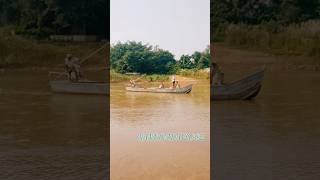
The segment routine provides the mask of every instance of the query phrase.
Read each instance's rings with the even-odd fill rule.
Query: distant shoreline
[[[33,39],[28,38],[13,34],[9,32],[4,28],[0,28],[0,69],[13,69],[30,68],[34,68],[41,69],[47,67],[60,67],[64,66],[64,60],[67,54],[72,54],[72,55],[81,59],[86,57],[93,52],[100,48],[106,42],[80,42],[82,43],[69,42],[38,41]],[[100,51],[99,53],[95,54],[86,61],[84,65],[96,65],[105,64],[108,51]]]
[[[320,71],[320,63],[317,57],[313,57],[302,55],[296,56],[298,55],[285,55],[287,54],[277,55],[266,52],[245,48],[241,47],[231,46],[224,43],[212,43],[215,48],[215,54],[214,61],[223,66],[225,70],[233,71],[234,70],[248,71],[251,69],[256,69],[265,66],[267,67],[267,70],[276,71]]]
[[[134,80],[135,79],[139,79],[139,80],[151,83],[154,82],[169,82],[170,80],[170,76],[172,76],[173,75],[165,74],[161,74],[141,75],[129,75],[117,73],[114,71],[110,71],[110,82],[112,83],[129,81],[130,79]],[[193,71],[189,70],[188,73],[177,73],[176,76],[177,80],[181,82],[187,81],[191,79],[205,80],[209,81],[210,79],[210,73],[208,72],[201,72],[201,70]]]

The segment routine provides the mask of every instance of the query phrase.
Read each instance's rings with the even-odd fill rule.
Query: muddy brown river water
[[[210,180],[210,139],[209,135],[210,127],[210,114],[209,85],[209,81],[194,81],[193,91],[189,94],[166,94],[148,93],[126,92],[123,83],[111,84],[111,120],[110,124],[111,132],[111,157],[111,180],[127,179],[134,180],[148,180],[153,179],[174,180],[178,179],[191,180]],[[206,139],[199,141],[168,141],[164,140],[154,141],[138,141],[137,136],[141,133],[201,133]]]
[[[52,94],[48,86],[48,80],[47,71],[10,70],[0,74],[0,179],[13,180],[22,180],[26,179],[39,180],[55,180],[106,179],[107,175],[107,148],[106,144],[107,140],[108,112],[108,103],[107,98],[99,96],[88,96],[68,95]]]
[[[52,94],[48,87],[46,71],[11,70],[0,73],[0,179],[16,180],[25,179],[41,180],[46,179],[78,180],[83,179],[105,179],[107,175],[107,150],[108,100],[100,96],[81,96]],[[262,91],[254,101],[228,101],[212,102],[211,110],[213,133],[213,178],[219,180],[241,179],[250,180],[281,180],[285,179],[296,180],[318,180],[320,176],[320,111],[320,76],[318,72],[275,72],[267,71]],[[137,134],[147,132],[198,132],[208,135],[209,129],[209,89],[207,83],[197,83],[192,93],[188,95],[166,95],[126,93],[122,84],[112,84],[111,89],[111,179],[191,179],[202,180],[209,178],[209,140],[198,142],[142,142],[137,140]]]
[[[255,180],[318,180],[320,176],[320,95],[320,76],[319,72],[269,72],[265,74],[265,79],[262,90],[258,97],[252,101],[229,101],[213,102],[211,112],[212,112],[213,124],[213,178],[217,180],[230,180],[234,179]],[[227,75],[237,77],[234,72]]]

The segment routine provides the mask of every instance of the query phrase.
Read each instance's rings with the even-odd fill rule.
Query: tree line
[[[46,37],[52,34],[94,34],[108,39],[109,26],[109,20],[108,16],[109,8],[109,3],[105,0],[73,0],[69,1],[63,0],[0,0],[0,26],[14,26],[17,33],[38,37]]]
[[[116,72],[121,73],[135,72],[143,74],[171,74],[176,72],[181,69],[199,69],[208,68],[210,64],[210,49],[206,48],[203,52],[195,52],[191,55],[181,55],[180,59],[176,60],[173,54],[166,50],[161,49],[157,46],[153,46],[139,42],[129,41],[131,42],[122,43],[120,42],[111,46],[110,55],[111,69],[114,69]]]

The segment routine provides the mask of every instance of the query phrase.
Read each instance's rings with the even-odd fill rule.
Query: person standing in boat
[[[66,70],[68,77],[69,80],[74,81],[78,81],[82,76],[80,62],[79,58],[74,57],[70,54],[67,54],[67,55],[65,59],[65,64]]]

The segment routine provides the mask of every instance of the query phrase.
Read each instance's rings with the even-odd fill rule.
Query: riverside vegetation
[[[36,40],[32,38],[27,38],[20,35],[15,35],[13,27],[8,26],[6,27],[0,28],[0,68],[23,68],[28,67],[63,68],[65,55],[69,53],[81,58],[85,57],[101,46],[103,43],[72,43],[68,42],[64,43],[58,42],[53,42],[45,40]],[[196,52],[192,55],[184,55],[179,59],[182,61],[176,61],[171,53],[167,51],[152,49],[153,47],[130,41],[129,46],[136,46],[141,48],[147,53],[142,57],[147,58],[146,54],[155,55],[150,59],[146,59],[143,62],[138,60],[130,59],[134,54],[138,54],[142,55],[140,51],[133,53],[130,51],[124,53],[125,56],[115,60],[112,57],[115,57],[113,53],[115,49],[112,47],[111,52],[111,61],[113,62],[111,65],[110,77],[111,81],[126,81],[133,77],[125,73],[129,72],[129,68],[135,68],[140,67],[140,70],[132,69],[139,73],[147,75],[141,77],[145,80],[150,81],[168,81],[170,73],[173,73],[184,76],[205,79],[209,79],[209,72],[200,69],[203,69],[209,67],[210,58],[209,49],[208,47],[204,52]],[[106,52],[101,52],[90,58],[90,61],[85,61],[89,66],[93,66],[101,69],[105,66]],[[128,59],[131,63],[136,63],[134,67],[129,66],[125,66]],[[150,61],[147,63],[151,64],[152,68],[147,68],[144,65],[145,61]],[[165,67],[164,69],[160,69],[159,67]],[[119,69],[123,67],[128,69]],[[149,52],[146,51],[148,48]]]
[[[166,50],[161,49],[157,46],[153,46],[139,42],[129,41],[130,42],[122,43],[120,42],[111,46],[110,54],[111,74],[111,81],[121,81],[130,79],[133,76],[127,74],[134,73],[142,74],[144,75],[139,77],[150,82],[155,81],[167,81],[170,74],[175,74],[187,77],[199,78],[204,79],[209,79],[209,68],[211,60],[210,52],[210,48],[208,46],[204,51],[200,52],[196,51],[191,55],[182,55],[179,59],[175,59],[174,55],[170,52]]]
[[[71,53],[80,58],[87,55],[102,45],[99,43],[59,43],[48,41],[50,35],[96,35],[99,41],[103,39],[108,40],[109,33],[107,13],[109,9],[109,5],[107,1],[103,0],[97,0],[93,1],[83,0],[72,1],[50,0],[0,0],[0,68],[35,66],[52,66],[63,62],[64,57],[67,53]],[[88,63],[101,63],[105,64],[105,54],[102,53],[89,60]]]
[[[107,14],[109,10],[109,3],[104,0],[97,0],[93,1],[83,0],[72,1],[52,0],[0,0],[0,26],[13,26],[15,33],[24,36],[40,39],[46,38],[53,34],[64,34],[62,35],[77,34],[86,35],[90,34],[96,35],[101,38],[107,38],[109,30],[108,25],[109,24]]]
[[[110,81],[113,82],[117,82],[128,81],[131,79],[136,78],[140,78],[144,80],[144,81],[153,82],[164,82],[169,80],[170,79],[170,75],[168,74],[152,74],[146,75],[148,74],[138,75],[131,75],[118,73],[114,70],[111,70],[110,73]],[[175,73],[177,75],[188,78],[200,79],[204,80],[208,80],[210,79],[210,75],[209,70],[203,69],[204,70],[190,69],[181,69]]]
[[[302,1],[304,0],[289,0],[283,1],[271,0],[257,1],[253,0],[247,1],[240,1],[232,0],[230,1],[218,0],[211,3],[211,42],[221,42],[225,45],[240,48],[258,50],[277,55],[304,56],[312,57],[319,60],[320,54],[320,1],[316,0]]]

